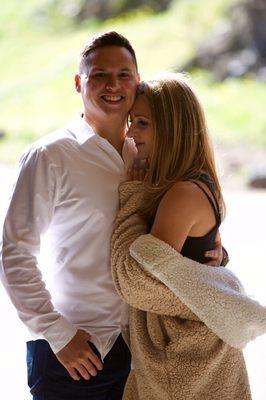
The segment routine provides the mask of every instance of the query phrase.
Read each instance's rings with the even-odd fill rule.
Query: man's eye
[[[98,78],[102,78],[106,76],[107,75],[103,72],[98,72],[94,74],[94,77]]]
[[[129,73],[123,72],[124,73],[120,73],[119,76],[121,78],[129,78],[131,75]]]

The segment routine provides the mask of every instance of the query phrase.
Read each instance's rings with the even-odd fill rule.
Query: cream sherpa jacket
[[[169,246],[164,249],[163,242],[157,240],[153,243],[151,235],[140,236],[146,233],[146,223],[137,213],[144,199],[143,186],[140,182],[128,182],[120,185],[120,209],[117,216],[111,246],[111,262],[113,278],[118,292],[123,299],[129,304],[129,321],[130,343],[134,367],[129,376],[124,393],[124,400],[251,400],[249,385],[245,365],[241,351],[227,344],[208,328],[206,324],[181,301],[178,294],[178,287],[175,295],[170,289],[144,269],[150,268],[153,274],[158,263],[153,267],[149,267],[159,255],[164,261],[160,272],[168,268],[168,258],[171,265],[175,259],[173,251]],[[200,264],[183,257],[175,252],[176,258],[181,257],[182,263],[195,270]],[[195,289],[199,297],[210,295],[201,289],[195,286],[193,282],[190,289],[192,293]],[[241,291],[239,282],[232,279],[232,290]],[[167,279],[175,281],[175,275],[168,274]],[[149,243],[142,243],[146,236]],[[180,268],[178,263],[172,268]],[[189,278],[186,282],[186,286],[190,284]],[[210,271],[215,268],[207,267]]]

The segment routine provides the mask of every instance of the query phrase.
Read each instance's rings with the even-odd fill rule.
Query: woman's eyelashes
[[[137,125],[142,128],[147,127],[149,123],[148,122],[148,121],[143,119],[139,119],[137,122]]]
[[[149,125],[149,121],[145,119],[141,118],[135,118],[129,117],[128,121],[129,125],[132,125],[136,127],[143,128],[147,127]]]

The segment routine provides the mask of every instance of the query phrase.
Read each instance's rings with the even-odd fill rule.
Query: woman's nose
[[[134,139],[136,135],[136,133],[132,123],[131,124],[127,132],[127,136]]]

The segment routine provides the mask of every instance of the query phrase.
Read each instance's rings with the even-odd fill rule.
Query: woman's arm
[[[233,347],[242,348],[251,340],[257,336],[266,333],[266,308],[246,295],[240,282],[230,271],[223,268],[212,268],[184,257],[179,252],[189,232],[200,234],[200,229],[205,226],[198,222],[208,211],[201,202],[200,198],[194,197],[193,189],[187,185],[177,185],[173,190],[169,191],[160,203],[151,234],[141,236],[130,246],[130,252],[134,259],[147,271],[160,280],[210,328],[214,332],[222,339]],[[214,222],[209,219],[209,223]]]
[[[180,252],[188,236],[203,236],[215,226],[216,222],[213,210],[205,194],[192,182],[179,182],[173,185],[163,197],[159,205],[151,231],[151,234],[161,240],[167,243],[176,250]]]
[[[179,254],[188,235],[195,236],[201,236],[214,226],[215,222],[212,218],[212,210],[206,200],[196,188],[185,182],[174,185],[164,197],[159,206],[150,235],[146,235],[137,239],[131,246],[131,254],[145,270],[151,273],[165,284],[185,304],[215,333],[222,339],[233,347],[242,348],[251,340],[257,336],[266,333],[266,308],[248,297],[238,279],[229,271],[223,268],[213,268],[195,262]]]
[[[135,181],[133,182],[127,182],[120,185],[120,208],[115,223],[115,227],[111,243],[111,265],[114,282],[119,295],[130,305],[135,308],[160,314],[165,315],[179,316],[186,319],[198,319],[195,315],[180,301],[178,297],[161,282],[145,271],[132,257],[129,252],[130,245],[141,235],[147,232],[146,222],[143,218],[139,216],[138,211],[145,200],[144,196],[143,185],[141,182]]]
[[[265,307],[247,296],[238,278],[228,269],[221,267],[212,268],[208,266],[198,263],[183,256],[166,243],[150,234],[146,234],[139,237],[130,247],[130,253],[142,268],[146,270],[172,290],[181,301],[185,304],[215,333],[227,343],[233,347],[242,348],[250,341],[258,336],[266,333],[266,307]]]
[[[133,307],[143,310],[166,315],[177,315],[185,319],[201,320],[218,336],[233,347],[242,348],[257,336],[266,333],[266,308],[248,297],[236,276],[230,271],[222,267],[212,268],[184,257],[167,243],[150,234],[146,234],[146,225],[144,220],[138,215],[137,211],[144,200],[141,182],[127,182],[120,187],[121,208],[117,216],[116,225],[112,240],[112,248],[111,261],[113,277],[117,291],[124,300]]]

